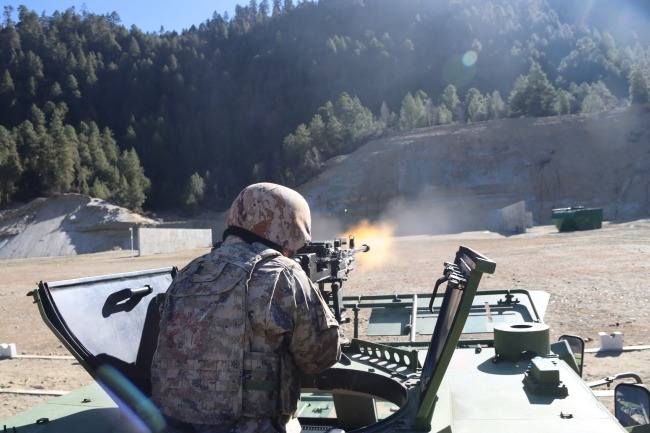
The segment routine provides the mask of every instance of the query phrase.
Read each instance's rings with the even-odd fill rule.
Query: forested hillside
[[[0,206],[58,192],[81,192],[135,209],[196,211],[223,208],[246,183],[263,180],[295,185],[315,174],[327,158],[354,150],[366,140],[385,131],[453,123],[475,123],[503,117],[537,117],[593,112],[650,102],[650,13],[640,1],[484,0],[357,0],[285,1],[252,0],[230,17],[216,14],[184,32],[143,33],[135,26],[129,29],[121,25],[118,11],[106,16],[70,9],[44,17],[21,6],[14,22],[11,8],[6,6],[0,36]]]

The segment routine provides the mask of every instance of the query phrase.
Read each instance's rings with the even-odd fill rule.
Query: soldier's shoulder
[[[268,258],[270,259],[262,261],[262,265],[266,267],[274,267],[288,271],[293,272],[302,268],[300,266],[294,259],[281,255],[276,256]]]
[[[290,284],[284,287],[288,287],[300,281],[300,286],[308,284],[305,280],[306,276],[299,264],[292,259],[284,256],[277,256],[265,259],[258,263],[254,271],[254,278],[256,284],[276,285],[281,280]]]
[[[182,274],[197,266],[198,264],[207,260],[208,260],[211,255],[211,253],[207,253],[207,254],[197,257],[196,257],[186,264],[178,273],[178,275]]]

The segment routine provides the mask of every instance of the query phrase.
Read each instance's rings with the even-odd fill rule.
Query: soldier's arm
[[[294,327],[289,349],[293,356],[295,362],[299,369],[306,373],[314,373],[322,371],[334,365],[340,358],[339,325],[320,293],[302,270],[298,268],[291,276],[295,297]]]

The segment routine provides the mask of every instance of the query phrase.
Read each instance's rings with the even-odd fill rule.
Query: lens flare
[[[96,371],[98,380],[101,386],[118,405],[122,415],[128,422],[133,431],[156,431],[154,432],[162,431],[166,424],[166,422],[161,414],[150,399],[127,378],[121,372],[111,365],[106,364],[99,367]]]
[[[467,67],[470,67],[475,65],[478,59],[478,53],[475,51],[471,50],[467,52],[462,56],[462,64]]]
[[[461,88],[468,84],[474,77],[476,73],[476,63],[479,55],[473,51],[469,51],[464,54],[456,54],[447,60],[443,66],[442,71],[443,80],[448,84],[452,84],[458,88]]]
[[[355,263],[360,271],[372,269],[382,266],[389,258],[392,249],[393,239],[393,235],[395,231],[395,225],[388,223],[376,223],[372,224],[366,220],[362,220],[356,225],[348,229],[346,233],[340,236],[354,236],[357,248],[366,243],[371,249],[365,253],[359,253],[355,255]]]

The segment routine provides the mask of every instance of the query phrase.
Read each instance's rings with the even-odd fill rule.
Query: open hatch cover
[[[156,347],[159,324],[158,294],[165,293],[177,271],[175,267],[150,270],[55,282],[40,282],[37,290],[29,293],[34,297],[44,321],[93,378],[98,379],[98,368],[107,364],[118,370],[146,395],[150,395],[151,387],[149,374],[151,361]]]

